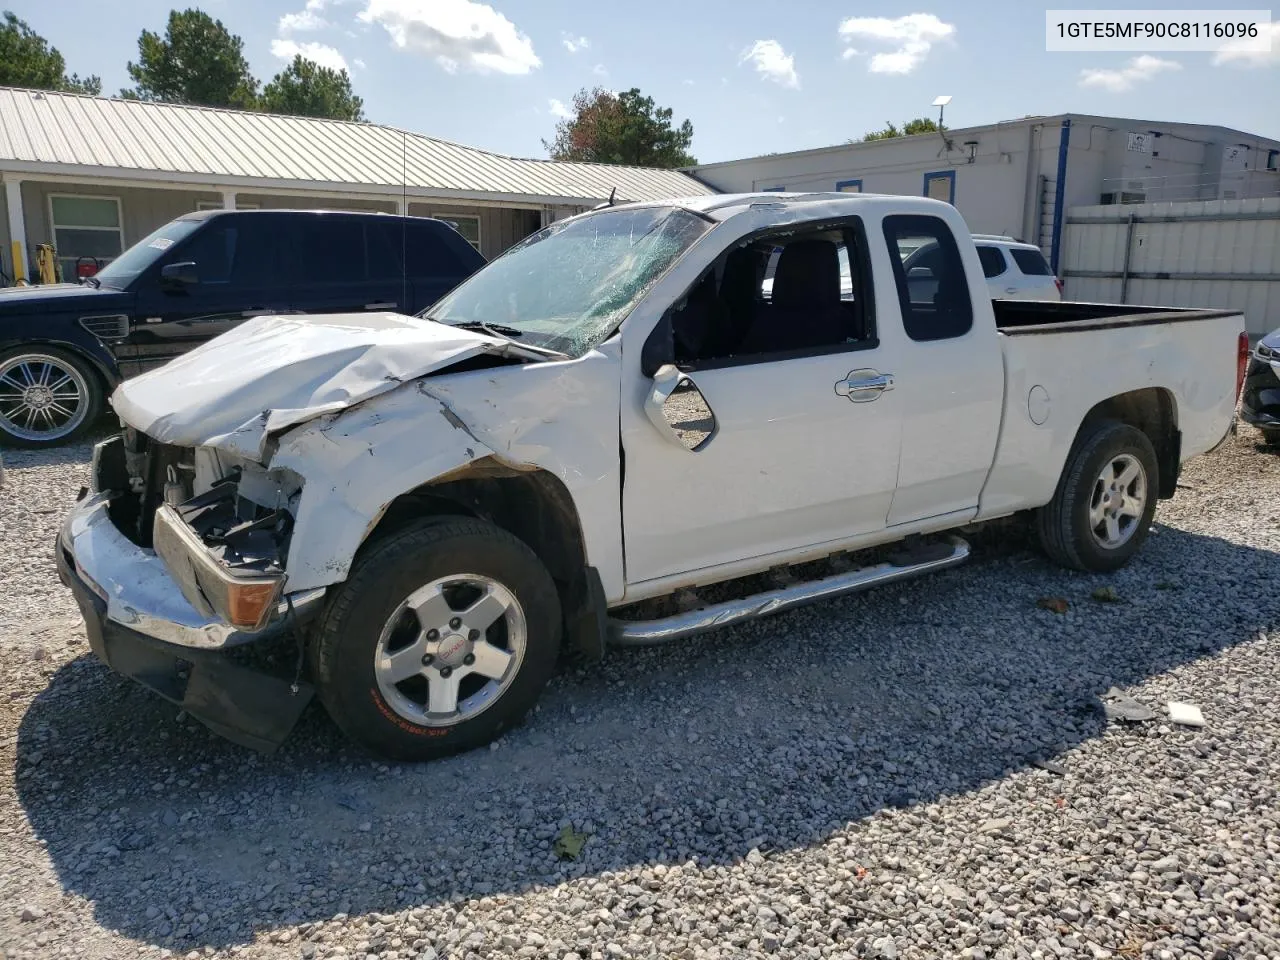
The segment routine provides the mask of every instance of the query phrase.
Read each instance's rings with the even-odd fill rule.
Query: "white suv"
[[[1062,297],[1062,285],[1051,269],[1040,249],[1032,244],[1019,242],[1012,237],[974,234],[974,239],[987,283],[993,299],[1021,299],[1047,301],[1060,301]]]

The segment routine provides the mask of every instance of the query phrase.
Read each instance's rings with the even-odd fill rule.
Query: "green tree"
[[[891,122],[887,123],[884,129],[867,133],[862,139],[862,142],[888,139],[899,137],[935,132],[941,132],[942,128],[933,120],[926,118],[916,118],[906,122],[901,129]]]
[[[9,11],[5,11],[0,22],[0,85],[49,90],[97,94],[101,92],[101,82],[97,76],[88,76],[82,79],[75,75],[66,75],[64,57],[25,22]]]
[[[673,111],[669,108],[656,108],[653,98],[643,96],[636,87],[618,94],[598,87],[591,90],[581,89],[573,98],[573,115],[557,123],[554,139],[542,143],[553,159],[623,164],[668,168],[694,165],[696,161],[689,151],[693,135],[692,123],[686,119],[677,127],[672,125]]]
[[[298,54],[291,63],[265,86],[260,101],[260,109],[271,113],[354,121],[364,120],[362,99],[353,92],[347,71],[322,67]]]
[[[120,93],[128,98],[220,107],[252,109],[256,106],[258,82],[250,73],[243,51],[243,40],[201,10],[189,9],[185,11],[171,11],[164,36],[144,30],[138,40],[139,61],[128,63],[127,69],[136,86]]]

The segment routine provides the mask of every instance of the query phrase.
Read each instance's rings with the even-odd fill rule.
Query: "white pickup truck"
[[[1072,569],[1108,572],[1127,562],[1144,542],[1158,499],[1174,496],[1181,461],[1214,448],[1230,430],[1247,343],[1237,312],[992,300],[967,226],[952,206],[922,198],[768,193],[610,206],[553,224],[516,245],[417,318],[391,314],[259,318],[119,387],[111,401],[127,429],[95,450],[93,490],[68,515],[56,548],[62,578],[76,593],[96,654],[234,740],[268,750],[284,740],[314,691],[345,733],[385,757],[423,759],[488,742],[530,710],[566,646],[599,657],[607,644],[663,644],[730,622],[958,564],[969,553],[956,528],[1026,512],[1049,558]],[[902,260],[926,244],[936,245],[928,284],[909,283]]]

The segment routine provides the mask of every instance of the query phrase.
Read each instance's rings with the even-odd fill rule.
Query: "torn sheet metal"
[[[272,468],[292,471],[304,479],[286,566],[289,591],[322,586],[344,580],[356,550],[393,500],[405,493],[487,458],[512,470],[544,469],[565,484],[578,511],[589,564],[597,568],[610,599],[623,593],[623,572],[619,529],[621,478],[617,439],[619,343],[615,340],[574,361],[529,363],[425,377],[339,413],[322,416],[281,434],[271,458]]]
[[[481,353],[543,359],[507,341],[413,317],[381,312],[356,314],[267,316],[255,318],[175,359],[118,387],[111,405],[126,422],[159,442],[182,446],[214,446],[260,462],[267,459],[267,439],[303,422],[356,405],[433,371]]]

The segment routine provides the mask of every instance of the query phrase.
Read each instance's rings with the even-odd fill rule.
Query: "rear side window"
[[[401,280],[403,276],[402,249],[409,243],[402,220],[377,220],[365,223],[368,263],[368,275],[370,280]]]
[[[299,280],[304,283],[338,283],[363,282],[367,277],[364,221],[352,218],[317,215],[302,224],[296,235]]]
[[[1053,273],[1040,250],[1012,248],[1010,252],[1019,269],[1023,274],[1033,276],[1047,276]]]
[[[1007,268],[1007,263],[1000,248],[979,245],[977,249],[985,278],[993,278],[1003,273]]]
[[[936,217],[917,215],[887,216],[882,223],[893,269],[905,332],[914,341],[929,341],[962,336],[971,329],[973,319],[971,299],[961,257],[954,236],[944,221]]]
[[[479,254],[470,248],[464,239],[443,223],[409,220],[406,241],[406,259],[408,276],[418,278],[460,278],[472,272],[482,260]]]

